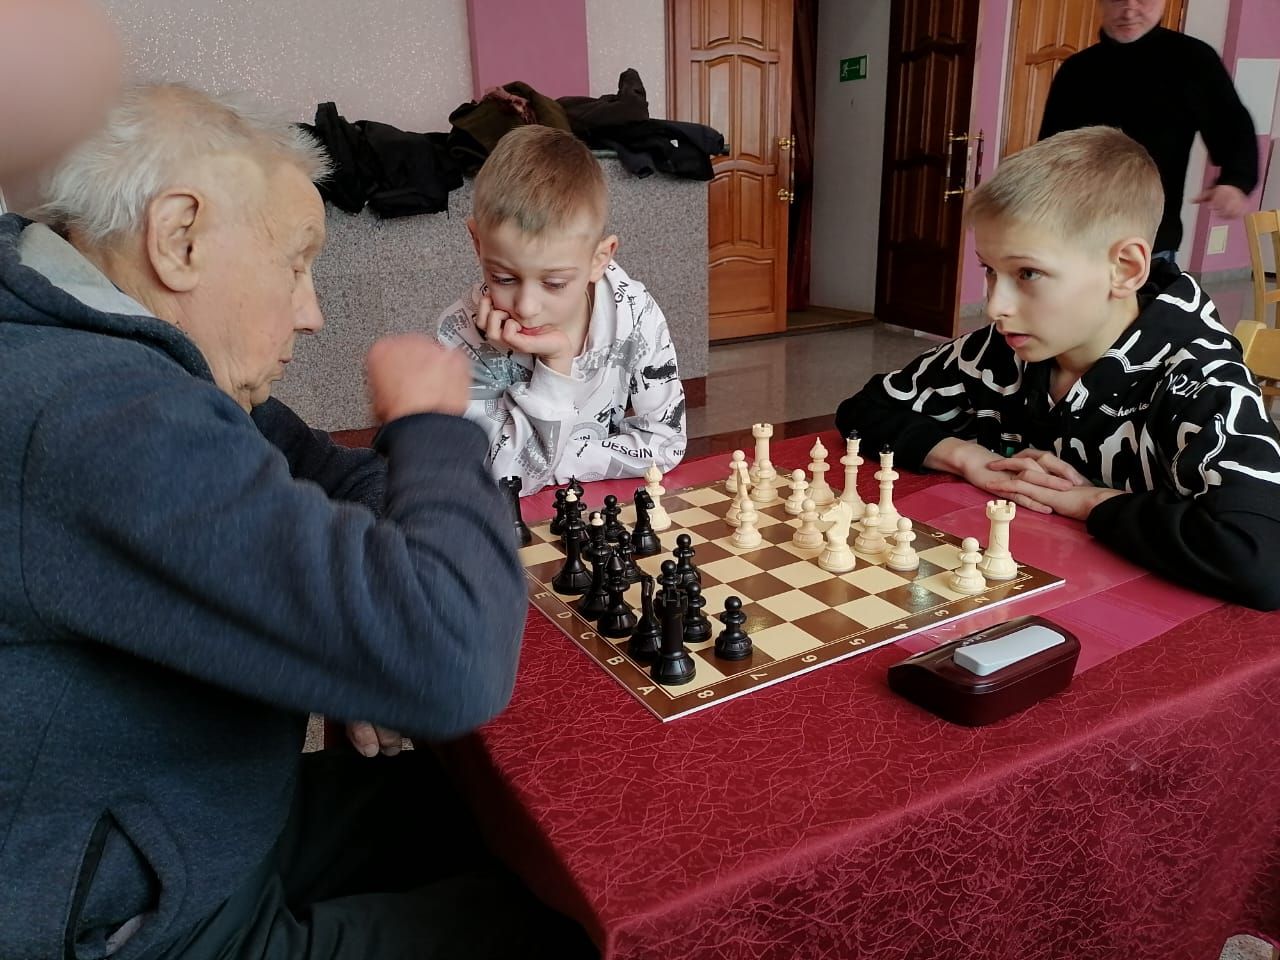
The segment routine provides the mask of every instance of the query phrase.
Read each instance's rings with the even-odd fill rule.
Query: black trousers
[[[168,948],[157,960],[418,960],[513,958],[593,959],[598,954],[580,927],[544,906],[484,849],[470,816],[427,750],[406,751],[394,757],[365,758],[340,748],[304,755],[297,799],[289,824],[274,851],[253,879],[196,928]]]

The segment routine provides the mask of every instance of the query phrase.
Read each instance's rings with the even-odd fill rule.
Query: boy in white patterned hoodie
[[[619,242],[614,235],[604,236],[608,197],[601,169],[585,145],[567,133],[543,126],[520,127],[503,137],[475,179],[473,216],[468,222],[484,279],[441,316],[437,337],[444,346],[466,351],[472,360],[473,378],[467,418],[483,427],[490,439],[489,457],[494,476],[520,476],[525,496],[549,484],[639,476],[654,462],[665,473],[681,461],[685,447],[685,402],[670,334],[663,314],[646,290],[611,260]]]

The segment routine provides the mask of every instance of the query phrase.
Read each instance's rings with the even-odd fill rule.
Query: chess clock
[[[1024,616],[984,629],[913,656],[888,668],[889,687],[897,693],[954,724],[980,726],[1001,720],[1065,689],[1070,684],[1081,647],[1074,634],[1040,617]]]

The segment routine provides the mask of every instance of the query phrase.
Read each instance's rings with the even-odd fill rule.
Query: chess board
[[[798,548],[790,539],[800,520],[786,512],[782,497],[757,507],[762,544],[749,550],[735,546],[730,539],[734,528],[723,519],[733,499],[721,482],[666,493],[661,500],[673,524],[659,533],[665,552],[635,560],[644,571],[656,577],[683,532],[690,536],[713,631],[708,642],[687,645],[697,667],[692,681],[680,686],[662,686],[651,679],[648,666],[634,661],[627,655],[627,639],[607,639],[596,632],[594,624],[576,613],[579,597],[555,593],[550,584],[564,563],[564,548],[547,521],[531,527],[534,542],[519,551],[530,582],[530,601],[662,722],[672,720],[965,616],[972,612],[1062,585],[1063,578],[1021,563],[1014,579],[989,582],[988,589],[974,596],[955,593],[947,586],[951,570],[959,565],[959,538],[913,520],[920,568],[903,574],[882,565],[887,552],[873,558],[856,552],[855,570],[840,575],[822,570],[815,561],[822,548]],[[724,627],[717,617],[729,595],[740,596],[754,650],[748,659],[727,662],[714,656],[714,639]],[[641,586],[631,585],[626,599],[640,613]],[[634,506],[626,505],[620,518],[630,530],[635,521]]]

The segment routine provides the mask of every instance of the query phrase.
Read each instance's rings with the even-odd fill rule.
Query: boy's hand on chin
[[[555,327],[531,328],[540,332],[529,333],[508,313],[493,306],[491,299],[486,295],[481,298],[478,308],[475,323],[485,340],[496,348],[504,347],[539,358],[548,366],[560,373],[568,375],[575,354],[568,337],[563,331]]]

